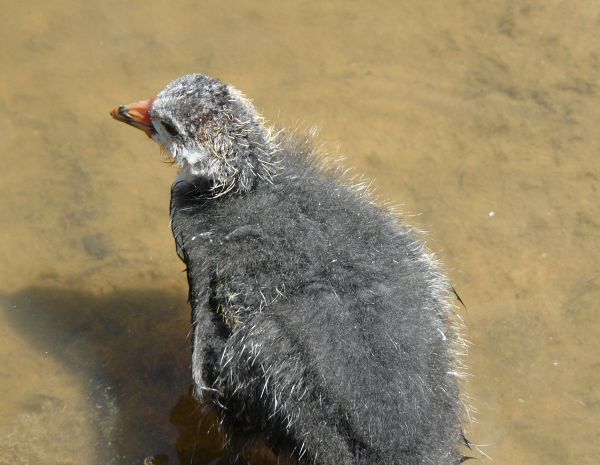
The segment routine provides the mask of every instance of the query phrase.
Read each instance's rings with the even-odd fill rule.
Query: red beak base
[[[148,100],[135,102],[128,105],[121,105],[114,108],[111,112],[111,116],[115,119],[137,128],[145,132],[151,138],[155,131],[152,125],[149,112],[152,106],[154,99],[150,99]]]

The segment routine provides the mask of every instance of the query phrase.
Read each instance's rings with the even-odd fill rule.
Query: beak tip
[[[120,106],[118,107],[113,108],[110,112],[111,117],[115,119],[118,119],[119,111],[121,107]]]

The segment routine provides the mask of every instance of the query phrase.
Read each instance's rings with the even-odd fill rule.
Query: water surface
[[[288,127],[318,125],[324,152],[346,155],[348,164],[374,181],[379,199],[400,205],[409,222],[428,231],[429,246],[439,255],[468,309],[462,311],[471,341],[469,391],[479,422],[466,425],[468,436],[499,464],[596,464],[600,449],[600,324],[597,316],[600,297],[600,138],[598,128],[600,117],[600,5],[589,1],[341,2],[212,1],[96,2],[3,1],[0,29],[0,149],[3,156],[0,243],[0,465],[132,464],[157,453],[168,464],[208,463],[221,447],[210,414],[190,398],[187,286],[169,231],[168,196],[175,171],[143,135],[109,119],[112,106],[151,96],[182,73],[199,72],[214,75],[246,92],[269,120]]]

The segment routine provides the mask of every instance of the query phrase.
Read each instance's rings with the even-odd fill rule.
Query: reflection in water
[[[222,438],[218,433],[218,420],[216,411],[205,405],[200,405],[192,394],[193,390],[191,386],[187,395],[182,395],[172,410],[170,420],[177,429],[178,434],[174,444],[180,464],[204,463],[208,460],[214,458],[214,455],[222,452]]]
[[[27,288],[17,293],[2,297],[2,305],[11,309],[7,314],[8,321],[33,344],[53,354],[85,383],[89,396],[87,409],[77,414],[87,417],[95,429],[94,451],[100,464],[138,464],[146,455],[157,455],[157,463],[206,464],[220,453],[221,443],[214,412],[200,406],[191,395],[190,351],[186,337],[188,323],[180,316],[188,314],[188,305],[177,295],[146,289],[116,291],[107,295],[95,295],[81,291],[50,288]],[[49,411],[53,415],[61,415],[69,399],[38,394],[24,402],[22,408],[35,416]],[[48,464],[53,458],[47,457]]]

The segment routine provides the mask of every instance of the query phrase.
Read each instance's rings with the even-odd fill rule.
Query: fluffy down
[[[172,189],[171,210],[173,232],[180,257],[186,262],[193,316],[193,375],[200,396],[204,396],[220,407],[224,428],[229,432],[234,450],[228,463],[244,463],[243,449],[258,438],[263,438],[276,453],[285,453],[303,464],[338,465],[382,465],[453,464],[462,461],[457,448],[462,436],[459,420],[461,409],[452,349],[459,339],[452,329],[447,283],[434,261],[409,228],[348,185],[333,172],[318,167],[308,141],[282,140],[277,151],[277,175],[226,195],[215,196],[211,177],[193,176],[184,170]]]

